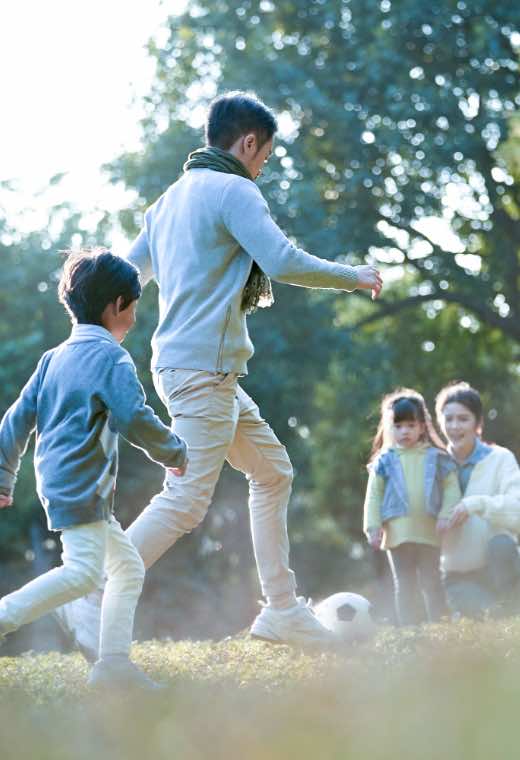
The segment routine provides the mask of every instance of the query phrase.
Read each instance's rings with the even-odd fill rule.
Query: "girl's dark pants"
[[[425,544],[406,542],[387,552],[393,578],[396,613],[400,625],[416,625],[427,621],[436,623],[446,612],[445,598],[439,569],[440,555],[439,548]]]

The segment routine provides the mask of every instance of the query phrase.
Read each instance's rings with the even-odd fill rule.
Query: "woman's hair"
[[[478,425],[482,426],[483,416],[483,406],[479,392],[466,382],[460,381],[456,381],[442,388],[436,396],[435,403],[436,418],[440,428],[444,407],[450,403],[458,403],[464,406],[474,415]]]
[[[407,421],[416,421],[424,425],[424,432],[422,440],[441,449],[446,449],[434,428],[431,417],[422,395],[413,389],[400,388],[383,397],[381,404],[379,425],[373,441],[370,459],[371,463],[383,449],[389,447],[392,443],[391,426],[396,423]]]
[[[77,251],[64,251],[68,256],[63,269],[58,288],[59,299],[72,319],[72,323],[102,325],[102,313],[107,305],[116,301],[119,296],[123,297],[122,310],[126,308],[142,294],[138,271],[133,264],[105,249],[84,249]]]

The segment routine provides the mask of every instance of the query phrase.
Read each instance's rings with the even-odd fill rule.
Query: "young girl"
[[[382,399],[380,424],[373,442],[372,455],[368,466],[369,476],[364,508],[364,531],[372,548],[386,550],[393,578],[397,619],[401,625],[419,624],[425,620],[438,621],[446,609],[439,571],[439,538],[436,528],[437,519],[448,517],[452,508],[461,498],[454,467],[433,427],[430,416],[422,396],[414,390],[399,389]]]

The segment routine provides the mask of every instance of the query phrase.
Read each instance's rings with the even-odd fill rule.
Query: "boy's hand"
[[[187,469],[188,463],[188,459],[186,459],[185,464],[180,467],[176,467],[166,468],[168,472],[176,477],[181,477],[185,475]]]
[[[8,496],[3,494],[0,494],[0,508],[5,508],[11,506],[13,501],[12,496]]]
[[[378,529],[369,531],[367,536],[369,544],[372,548],[377,550],[381,548],[383,537],[383,528]]]
[[[371,265],[363,265],[354,267],[358,278],[357,289],[372,290],[372,300],[375,300],[379,295],[383,286],[383,281],[380,273],[378,269]]]

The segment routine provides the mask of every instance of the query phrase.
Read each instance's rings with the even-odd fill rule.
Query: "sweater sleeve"
[[[0,424],[0,492],[4,495],[11,495],[14,489],[21,460],[27,448],[31,435],[36,427],[37,411],[37,401],[42,363],[42,359],[36,369],[22,390],[18,398],[6,412]]]
[[[260,267],[267,276],[278,282],[311,288],[328,288],[352,291],[356,288],[358,280],[355,268],[316,257],[294,246],[288,239],[271,217],[267,203],[254,183],[248,180],[234,177],[223,190],[221,202],[221,214],[225,226],[242,248]]]
[[[463,497],[462,501],[468,512],[480,515],[496,528],[511,531],[515,533],[520,533],[520,469],[514,454],[509,451],[505,451],[500,471],[498,493],[491,495],[471,495]]]
[[[109,371],[102,397],[104,403],[110,413],[110,423],[128,442],[144,451],[150,459],[166,467],[180,467],[187,461],[187,444],[159,419],[150,406],[147,405],[144,391],[138,379],[134,363],[127,352],[115,362]]]
[[[129,261],[137,267],[140,273],[141,284],[144,286],[153,278],[153,271],[146,227],[143,228],[137,237],[133,242],[125,257]]]
[[[385,487],[385,480],[371,468],[369,475],[364,505],[364,513],[363,530],[366,535],[370,532],[379,529],[382,525],[380,512],[383,500]]]

